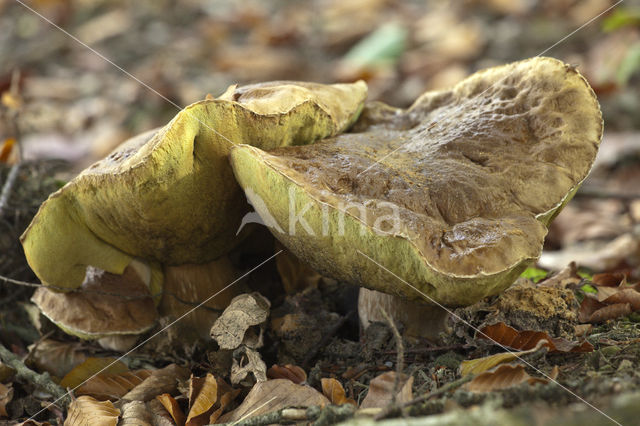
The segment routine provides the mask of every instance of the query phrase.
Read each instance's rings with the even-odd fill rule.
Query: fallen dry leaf
[[[13,389],[10,384],[9,386],[0,383],[0,417],[9,417],[6,408],[7,404],[12,401],[13,395]]]
[[[610,240],[630,230],[630,223],[622,218],[625,211],[625,203],[620,200],[612,199],[590,199],[581,201],[581,203],[569,203],[552,223],[550,233],[561,247],[569,247],[576,243],[592,240]]]
[[[460,372],[463,377],[469,374],[479,374],[483,373],[499,364],[510,362],[523,356],[537,351],[548,343],[546,340],[540,340],[535,347],[525,351],[499,353],[485,357],[462,361],[460,365]]]
[[[153,373],[149,370],[138,370],[134,371],[128,371],[116,374],[102,373],[90,378],[76,389],[75,393],[78,395],[88,395],[100,400],[116,400],[121,398],[132,389],[141,383]]]
[[[62,378],[74,368],[85,361],[88,357],[81,351],[82,345],[78,342],[61,342],[51,339],[46,339],[41,341],[33,347],[30,347],[31,352],[29,358],[37,369],[41,371],[46,371],[55,377]]]
[[[189,404],[190,408],[186,422],[186,426],[201,426],[209,423],[209,417],[213,410],[218,398],[218,388],[216,379],[212,374],[208,373],[204,378],[191,377],[189,388]]]
[[[631,305],[628,303],[621,303],[608,305],[597,300],[591,297],[585,297],[580,306],[578,320],[582,323],[598,323],[628,315],[632,312]]]
[[[148,409],[145,403],[141,401],[129,401],[131,402],[124,403],[122,407],[122,418],[118,425],[121,426],[153,426],[153,415]]]
[[[256,383],[239,407],[219,418],[218,422],[234,422],[249,416],[255,416],[287,407],[297,407],[324,406],[330,403],[328,399],[315,389],[305,385],[298,385],[286,379],[276,379],[263,382]]]
[[[120,361],[114,358],[109,357],[99,358],[90,357],[80,364],[75,367],[61,379],[60,385],[65,388],[70,388],[74,389],[82,384],[88,379],[97,374],[116,374],[128,371],[128,367]]]
[[[215,322],[211,329],[211,337],[216,340],[222,349],[235,349],[241,345],[245,337],[245,333],[250,327],[262,324],[265,322],[269,314],[270,302],[263,296],[256,292],[249,294],[243,294],[235,297],[221,315]]]
[[[579,324],[574,327],[574,333],[576,337],[584,337],[590,332],[593,327],[591,324]]]
[[[549,269],[559,269],[565,266],[568,262],[574,261],[581,266],[594,270],[610,270],[614,269],[624,261],[632,265],[637,265],[640,260],[638,253],[640,253],[640,238],[630,233],[626,233],[610,241],[598,243],[596,247],[592,244],[577,244],[558,251],[547,251],[543,252],[538,262],[541,267]]]
[[[351,404],[355,406],[358,404],[351,398],[347,398],[346,393],[342,385],[339,381],[334,378],[321,378],[322,393],[329,399],[331,403],[336,405]]]
[[[217,378],[218,398],[218,408],[210,414],[209,420],[209,424],[216,423],[218,419],[223,413],[230,405],[240,392],[240,389],[232,389],[222,378]]]
[[[544,279],[538,283],[538,286],[564,289],[568,288],[573,289],[579,285],[583,279],[577,274],[577,266],[575,262],[570,262],[566,267],[551,276]]]
[[[13,368],[7,365],[0,361],[0,383],[5,383],[11,381],[14,376],[15,376],[16,372]]]
[[[636,311],[640,310],[640,293],[632,288],[625,288],[618,291],[602,300],[601,301],[608,305],[615,304],[629,304],[632,310]],[[600,293],[600,289],[598,293]]]
[[[257,382],[265,381],[267,380],[266,369],[267,371],[266,365],[258,352],[248,347],[243,347],[235,353],[232,363],[230,378],[231,384],[236,385],[245,379],[249,373],[252,373]]]
[[[175,422],[179,426],[184,426],[186,419],[184,414],[177,401],[169,394],[166,393],[161,395],[156,396],[156,400],[160,402],[165,409],[171,416]]]
[[[176,426],[176,424],[179,426],[184,426],[184,422],[182,423],[176,423],[173,419],[169,412],[164,407],[161,402],[156,399],[152,399],[146,403],[148,408],[152,415],[154,426]]]
[[[175,364],[171,364],[163,369],[152,371],[150,376],[121,398],[125,400],[133,400],[148,401],[163,393],[172,393],[177,392],[177,383],[188,379],[190,373],[188,369],[179,366]]]
[[[545,340],[550,352],[589,352],[593,351],[593,347],[588,341],[576,342],[571,342],[561,338],[551,337],[546,332],[527,330],[519,331],[501,322],[495,324],[485,327],[479,332],[477,337],[490,340],[500,345],[509,347],[518,350],[522,350],[526,351],[536,347],[540,341]]]
[[[0,145],[0,163],[8,163],[8,161],[10,157],[16,142],[15,138],[6,138]]]
[[[11,91],[4,91],[1,96],[1,102],[3,106],[11,110],[17,111],[22,107],[23,101],[21,97],[18,93]]]
[[[120,414],[120,410],[116,409],[111,401],[99,401],[89,396],[81,396],[69,404],[67,417],[64,423],[65,426],[84,426],[88,425],[95,426],[116,426],[118,422],[118,418]]]
[[[580,306],[578,318],[580,322],[587,323],[597,323],[627,315],[634,311],[640,310],[640,283],[629,285],[626,280],[626,274],[619,272],[609,273],[597,274],[592,278],[593,285],[598,292],[595,294],[587,293],[584,298]]]
[[[386,406],[391,402],[396,381],[396,372],[391,371],[383,373],[370,381],[369,390],[365,398],[361,403],[360,408],[381,408]],[[399,389],[396,395],[396,403],[402,403],[407,402],[413,399],[412,389],[413,377],[404,374],[400,377],[399,384]]]
[[[523,383],[530,379],[531,377],[525,370],[524,366],[520,364],[511,365],[511,364],[499,365],[495,370],[482,373],[465,385],[466,389],[473,392],[488,392],[503,389]]]
[[[533,377],[528,374],[522,364],[504,364],[491,371],[484,372],[476,377],[464,386],[465,388],[473,392],[490,392],[496,390],[504,389],[513,386],[526,382],[531,385],[538,384],[546,384],[550,380],[554,380],[558,377],[559,371],[558,366],[554,366],[547,377]]]
[[[604,273],[594,274],[591,281],[598,286],[612,287],[616,287],[621,285],[626,284],[626,279],[627,275],[622,272],[608,272]]]
[[[301,384],[307,381],[307,377],[306,372],[300,367],[289,364],[283,365],[285,366],[274,365],[267,370],[267,379],[287,379],[297,384]]]

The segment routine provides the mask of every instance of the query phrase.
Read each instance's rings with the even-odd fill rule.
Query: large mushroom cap
[[[507,288],[526,266],[540,255],[549,222],[572,196],[591,168],[602,134],[602,117],[596,97],[584,78],[572,67],[552,58],[535,58],[478,72],[448,90],[425,93],[406,111],[375,104],[368,105],[354,131],[310,146],[283,148],[267,152],[251,146],[233,147],[231,157],[235,175],[265,222],[272,225],[272,233],[298,256],[323,273],[354,284],[413,299],[424,299],[411,285],[436,302],[450,306],[467,305]],[[403,284],[383,268],[410,284]]]
[[[246,201],[233,176],[227,157],[232,144],[246,143],[269,149],[283,146],[307,143],[342,132],[354,122],[360,112],[367,92],[365,83],[326,85],[308,83],[276,82],[242,88],[232,87],[219,99],[201,101],[186,107],[168,124],[156,132],[149,132],[127,141],[106,158],[94,164],[50,197],[43,205],[21,238],[29,265],[43,282],[57,288],[74,289],[82,284],[87,266],[93,266],[111,273],[121,274],[134,257],[174,265],[208,262],[227,252],[238,240],[235,234],[246,206]]]

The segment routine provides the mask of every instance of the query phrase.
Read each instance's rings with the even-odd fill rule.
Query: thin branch
[[[468,344],[454,344],[456,345],[423,347],[419,348],[407,349],[404,350],[405,355],[410,354],[422,354],[434,352],[457,350],[473,348],[475,346]],[[380,353],[387,355],[395,355],[399,352],[396,350],[389,350],[387,351],[383,351]]]
[[[393,320],[386,311],[381,307],[381,312],[385,319],[388,323],[393,333],[395,339],[397,351],[396,369],[396,373],[394,383],[394,387],[391,400],[389,404],[392,408],[396,406],[397,395],[399,391],[400,383],[400,379],[404,369],[404,347],[403,343],[402,338]]]
[[[54,382],[52,380],[48,372],[40,374],[28,368],[19,358],[19,357],[2,345],[0,343],[0,357],[4,363],[16,371],[16,377],[17,377],[35,385],[39,389],[48,393],[61,402],[64,407],[69,401],[69,396],[65,390]]]
[[[32,283],[13,279],[5,276],[0,275],[0,281],[10,284],[28,287],[37,288],[41,287],[66,293],[94,294],[104,296],[111,296],[119,298],[126,301],[147,299],[153,297],[152,295],[144,295],[134,296],[117,293],[98,290],[80,288],[72,290],[65,288],[52,285],[45,285],[36,283]],[[175,298],[180,303],[191,306],[198,306],[201,301],[192,301],[184,300],[174,293],[165,291],[162,294]],[[214,312],[221,313],[223,309],[218,309],[206,306],[199,307]]]
[[[7,277],[0,275],[0,281],[10,284],[11,284],[28,287],[45,287],[45,286],[41,284],[33,283],[17,280]]]
[[[10,125],[13,129],[13,137],[18,148],[19,153],[18,160],[11,168],[6,181],[3,185],[2,190],[0,193],[0,218],[2,218],[9,201],[11,192],[17,180],[19,170],[23,161],[23,153],[21,143],[21,136],[20,129],[18,124],[19,106],[18,109],[9,108],[8,120]],[[13,98],[19,98],[19,85],[20,73],[17,69],[13,71],[11,80],[10,93]]]
[[[0,194],[0,218],[4,216],[5,210],[7,207],[11,192],[15,184],[21,166],[21,162],[18,162],[12,166],[9,172],[7,179],[3,185]]]
[[[352,417],[356,410],[354,406],[350,404],[342,405],[328,405],[323,407],[313,406],[306,408],[284,408],[238,421],[222,424],[229,426],[264,426],[274,424],[308,422],[313,422],[312,426],[326,426],[335,424]]]

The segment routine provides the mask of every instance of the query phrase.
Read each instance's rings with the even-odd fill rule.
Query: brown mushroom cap
[[[60,293],[41,287],[32,295],[32,300],[40,309],[43,314],[67,333],[86,339],[94,339],[108,336],[140,334],[150,329],[158,319],[158,315],[153,298],[148,289],[150,278],[146,272],[144,265],[134,264],[127,267],[123,274],[113,274],[90,267],[82,285],[76,292]]]
[[[535,58],[478,72],[448,90],[425,93],[406,111],[375,104],[368,105],[353,133],[343,134],[312,146],[283,148],[267,152],[245,145],[233,148],[231,158],[234,171],[247,196],[261,199],[253,204],[266,223],[277,223],[272,232],[290,250],[324,274],[351,283],[411,299],[430,299],[446,306],[469,305],[486,296],[501,292],[534,260],[540,256],[548,224],[572,196],[593,165],[602,133],[602,119],[599,105],[589,84],[573,67],[551,58]]]

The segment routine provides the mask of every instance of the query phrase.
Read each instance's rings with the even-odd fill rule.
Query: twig
[[[229,426],[264,426],[273,424],[277,424],[299,422],[313,422],[312,426],[326,426],[335,424],[348,418],[352,417],[356,409],[352,404],[345,404],[343,405],[329,405],[322,407],[314,406],[306,408],[284,408],[271,412],[259,415],[239,421],[222,424]]]
[[[355,311],[350,311],[332,326],[327,333],[320,341],[310,352],[308,352],[303,361],[301,366],[305,371],[309,366],[310,362],[315,358],[320,350],[324,348],[329,341],[333,338],[336,333],[346,322],[353,314],[354,316]]]
[[[392,397],[390,402],[390,406],[396,406],[397,395],[399,391],[400,382],[400,378],[403,373],[404,367],[404,347],[403,343],[402,338],[393,320],[383,308],[380,308],[381,312],[385,319],[388,323],[393,333],[396,342],[397,354],[396,367],[396,371],[394,383],[394,388],[392,393]]]
[[[10,284],[29,287],[45,287],[45,286],[41,284],[33,283],[17,280],[7,277],[0,275],[0,281]]]
[[[432,398],[442,395],[453,389],[457,388],[470,381],[476,376],[472,374],[469,374],[455,381],[449,383],[425,395],[413,399],[400,405],[399,407],[388,407],[382,411],[382,412],[375,416],[375,420],[380,420],[386,418],[398,408],[403,412],[410,407],[427,401]]]
[[[45,285],[36,283],[32,283],[13,279],[5,276],[0,275],[0,281],[7,283],[21,286],[37,288],[41,287],[69,294],[73,293],[94,294],[105,296],[112,296],[121,298],[124,300],[142,300],[153,296],[151,295],[147,295],[133,296],[116,293],[90,289],[86,290],[80,288],[69,290],[71,289],[52,285]]]
[[[405,349],[404,351],[405,355],[410,354],[420,354],[434,352],[447,351],[463,349],[468,349],[474,347],[474,346],[467,344],[455,344],[457,345],[439,346],[425,347],[421,348]],[[381,352],[382,354],[389,355],[395,355],[399,352],[396,350],[390,350]]]
[[[2,218],[8,203],[12,189],[17,179],[19,170],[23,161],[23,153],[21,143],[21,138],[20,129],[17,122],[19,113],[18,109],[9,108],[9,119],[10,123],[13,128],[14,138],[18,147],[19,152],[18,161],[11,168],[6,181],[3,185],[2,190],[0,193],[0,218]],[[19,86],[20,72],[17,70],[13,70],[10,89],[11,96],[15,97],[19,97]]]
[[[99,290],[85,289],[80,288],[71,290],[58,286],[33,283],[17,280],[0,275],[0,281],[5,283],[28,287],[32,287],[37,288],[42,287],[66,293],[96,294],[96,295],[117,297],[123,300],[129,301],[132,300],[142,300],[155,296],[151,295],[146,295],[132,296],[119,293],[109,292]],[[181,298],[173,292],[164,291],[163,294],[173,297],[179,302],[186,305],[195,306],[199,305],[201,301],[188,301]],[[204,306],[200,307],[200,308],[219,313],[223,310]]]
[[[47,371],[41,374],[37,373],[30,369],[13,353],[1,344],[0,345],[0,357],[2,361],[16,371],[16,376],[33,384],[38,388],[50,394],[64,406],[70,401],[70,397],[64,389],[52,381]]]
[[[8,174],[7,179],[3,185],[2,190],[0,193],[0,218],[3,217],[10,197],[11,191],[17,179],[21,165],[22,163],[18,162],[12,166]]]

